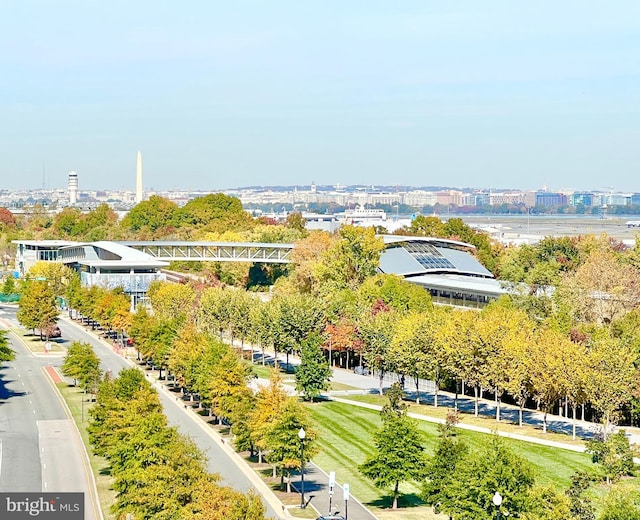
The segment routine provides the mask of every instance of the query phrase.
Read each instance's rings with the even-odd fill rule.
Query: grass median
[[[87,428],[89,418],[88,411],[92,404],[91,397],[89,394],[85,394],[84,391],[65,382],[55,384],[67,405],[77,426],[87,451],[91,467],[95,478],[99,502],[105,520],[115,520],[115,516],[110,513],[110,507],[116,502],[116,493],[111,487],[113,481],[112,477],[108,474],[108,463],[104,458],[96,456],[93,454],[89,440]]]
[[[389,507],[391,502],[385,492],[378,489],[370,481],[363,478],[357,468],[366,458],[374,453],[373,434],[380,426],[380,412],[348,404],[329,401],[310,405],[309,410],[316,423],[319,434],[317,440],[322,451],[315,457],[314,462],[327,471],[335,471],[339,483],[349,483],[353,495],[378,513]],[[594,469],[589,455],[581,453],[504,438],[505,445],[530,462],[535,470],[538,484],[552,484],[560,488],[568,487],[571,475],[576,471]],[[458,429],[458,436],[466,442],[472,450],[478,450],[488,442],[490,435]],[[438,439],[438,428],[436,424],[419,421],[419,428],[424,434],[426,451],[431,455]],[[401,500],[401,506],[419,507],[423,504],[419,498],[420,488],[414,484],[404,484],[401,489],[405,496]]]

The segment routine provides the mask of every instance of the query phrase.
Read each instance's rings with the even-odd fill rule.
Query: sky
[[[135,189],[136,153],[142,151],[145,189],[220,190],[252,185],[364,184],[369,185],[455,187],[640,191],[640,3],[636,0],[537,0],[533,3],[509,0],[269,0],[192,0],[185,2],[158,0],[1,0],[0,5],[0,188],[65,188],[69,170],[77,171],[80,189]]]

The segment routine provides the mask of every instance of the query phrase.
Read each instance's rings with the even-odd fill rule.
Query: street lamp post
[[[302,426],[298,432],[298,436],[300,440],[300,457],[301,467],[300,471],[301,475],[301,499],[300,508],[303,509],[305,508],[304,490],[304,440],[306,436],[306,432]]]
[[[499,520],[500,516],[500,507],[502,503],[503,498],[500,493],[496,491],[492,499],[493,503],[496,508],[496,520]]]

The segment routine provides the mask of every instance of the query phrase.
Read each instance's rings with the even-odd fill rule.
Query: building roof
[[[412,283],[433,289],[437,289],[455,292],[478,294],[493,297],[497,297],[503,294],[508,294],[514,291],[503,283],[495,279],[473,277],[454,274],[427,274],[409,278]]]
[[[409,277],[430,273],[443,273],[464,274],[478,277],[493,278],[492,274],[471,254],[476,248],[470,244],[452,240],[424,237],[394,237],[384,236],[386,247],[380,258],[380,270],[385,273],[391,273]]]
[[[160,268],[168,266],[168,262],[158,260],[148,254],[123,245],[115,242],[105,241],[100,241],[91,243],[77,243],[61,249],[61,259],[92,267],[111,268]],[[80,254],[78,249],[82,249]]]

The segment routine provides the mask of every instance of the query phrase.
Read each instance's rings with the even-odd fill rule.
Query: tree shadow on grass
[[[106,466],[99,469],[99,474],[103,476],[111,476],[112,474],[112,470],[111,466]]]
[[[423,506],[428,505],[415,493],[407,493],[399,496],[398,501],[398,509]],[[393,497],[389,495],[366,503],[366,505],[383,509],[391,509],[393,502]]]

